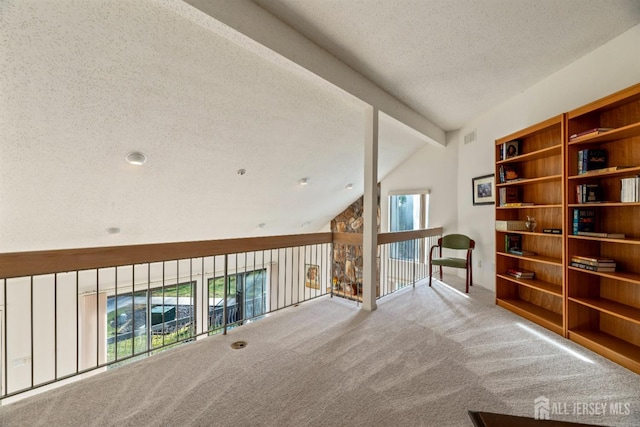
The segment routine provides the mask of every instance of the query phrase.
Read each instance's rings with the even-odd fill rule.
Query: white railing
[[[260,318],[268,313],[328,294],[344,296],[357,300],[361,289],[361,235],[344,236],[337,233],[314,234],[177,243],[0,254],[0,346],[0,398],[7,398],[152,354],[172,346],[218,333]],[[428,271],[423,254],[441,233],[441,228],[411,232],[379,234],[379,298],[422,279]],[[348,274],[336,259],[343,250],[350,253]],[[397,259],[398,253],[409,259]]]
[[[380,266],[380,285],[379,297],[387,295],[408,286],[415,286],[420,281],[429,277],[428,252],[442,235],[442,228],[431,229],[379,234],[378,239]],[[440,271],[436,267],[435,271]]]
[[[1,397],[4,398],[149,354],[171,346],[215,333],[225,333],[228,329],[256,319],[267,313],[327,294],[330,281],[331,232],[306,235],[184,243],[0,254],[1,360]],[[316,267],[316,279],[312,282],[304,278],[310,266]]]

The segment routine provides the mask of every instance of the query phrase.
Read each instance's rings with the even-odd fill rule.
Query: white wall
[[[474,177],[494,172],[494,145],[496,139],[580,106],[640,82],[640,24],[604,45],[488,112],[475,119],[460,130],[460,138],[475,129],[477,133],[477,141],[469,144],[458,144],[457,188],[458,222],[458,231],[477,240],[478,247],[474,254],[474,283],[495,291],[494,267],[495,263],[494,249],[495,245],[494,222],[495,218],[494,207],[489,205],[472,206],[471,181]]]
[[[381,232],[389,232],[388,205],[388,195],[390,191],[431,189],[430,200],[429,222],[430,227],[442,226],[448,232],[455,232],[457,225],[456,177],[457,173],[457,133],[453,132],[453,137],[447,133],[448,143],[447,147],[431,144],[426,145],[410,158],[385,177],[381,182]]]

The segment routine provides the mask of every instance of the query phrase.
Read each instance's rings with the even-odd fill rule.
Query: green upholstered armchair
[[[434,265],[440,266],[440,281],[443,278],[442,267],[451,267],[455,268],[466,269],[466,293],[469,293],[469,286],[472,285],[472,251],[475,247],[475,241],[464,235],[460,234],[450,234],[439,238],[437,244],[432,246],[429,253],[429,286],[431,286],[431,280]],[[449,249],[466,251],[466,258],[446,257],[442,257],[442,248]],[[437,257],[434,257],[434,249],[439,248]]]

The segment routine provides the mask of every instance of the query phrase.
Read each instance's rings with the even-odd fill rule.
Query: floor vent
[[[242,349],[246,347],[247,345],[248,344],[244,341],[238,341],[231,344],[231,346],[232,349]]]

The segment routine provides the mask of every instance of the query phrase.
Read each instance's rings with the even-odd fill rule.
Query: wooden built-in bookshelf
[[[534,216],[537,224],[534,231],[496,231],[496,304],[564,336],[565,323],[563,266],[564,248],[564,234],[550,234],[541,232],[546,228],[563,229],[564,195],[563,191],[564,171],[564,115],[559,115],[543,122],[507,136],[496,141],[496,199],[495,220],[522,221]],[[502,206],[500,188],[517,187],[521,202],[533,203],[533,206]],[[504,245],[505,237],[510,234],[521,235],[522,249],[535,253],[528,255],[517,255],[505,251]],[[499,169],[504,165],[513,165],[518,171],[518,180],[501,182]],[[503,144],[518,140],[518,155],[508,158],[501,156]],[[535,272],[534,279],[515,278],[506,274],[508,269],[522,269]]]
[[[640,176],[640,83],[564,114],[496,140],[496,220],[523,220],[528,216],[534,216],[538,223],[536,231],[496,231],[496,304],[574,341],[640,374],[640,200],[623,200],[621,193],[623,187],[622,180]],[[624,234],[624,237],[594,237],[574,234],[574,211],[591,210],[593,233]],[[614,260],[615,271],[593,271],[570,265],[574,256]],[[533,206],[500,207],[500,188],[518,186],[522,202],[534,202]],[[603,150],[606,154],[606,168],[585,169],[585,164],[578,165],[580,156],[587,158],[586,149],[589,154]],[[535,253],[521,256],[505,252],[504,240],[506,234],[521,234],[521,249]],[[516,181],[499,182],[500,165],[517,164],[520,175]],[[577,187],[596,186],[598,190],[596,202],[581,203]],[[502,145],[513,140],[519,140],[519,155],[509,158],[501,158]],[[535,279],[517,279],[505,273],[510,267],[535,271]],[[561,228],[562,234],[540,234],[543,228]],[[599,129],[590,135],[570,137],[592,129]]]
[[[567,265],[567,337],[611,359],[640,374],[640,202],[621,202],[621,178],[637,176],[640,172],[640,83],[567,113],[567,136],[592,128],[614,128],[601,134],[571,140],[567,137],[566,165],[567,175],[566,186],[568,213],[565,224],[568,229],[572,227],[574,209],[586,208],[596,210],[595,227],[598,232],[623,233],[626,238],[609,238],[580,236],[569,233],[567,237],[567,261],[575,255],[603,257],[615,260],[616,272],[600,272],[588,271]],[[597,171],[578,174],[578,152],[583,149],[601,149],[607,152],[607,167],[625,166],[624,169],[601,173]],[[577,201],[576,186],[585,183],[600,185],[601,202],[581,204]]]

